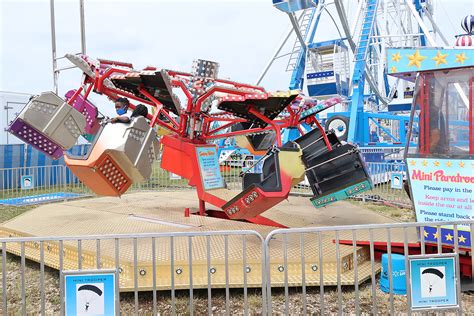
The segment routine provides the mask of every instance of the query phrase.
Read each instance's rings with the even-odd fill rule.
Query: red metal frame
[[[255,109],[254,107],[250,107],[248,111],[255,116],[271,126],[274,130],[276,133],[276,138],[277,146],[282,147],[281,131],[280,127],[273,121],[268,118],[256,110]]]
[[[429,154],[430,150],[429,137],[429,93],[428,94],[429,86],[429,79],[427,74],[420,74],[420,81],[421,79],[420,85],[421,89],[420,96],[421,101],[419,105],[420,107],[420,135],[419,146],[421,154]]]
[[[69,105],[72,105],[77,98],[80,93],[81,93],[83,89],[82,85],[81,87],[79,87],[73,95],[67,102]]]
[[[114,65],[117,65],[131,68],[131,64],[112,61],[102,61],[108,68],[103,72],[103,67],[95,69],[95,78],[90,78],[85,75],[83,84],[89,84],[85,95],[85,99],[92,90],[105,95],[112,99],[122,96],[134,101],[154,107],[156,111],[147,115],[152,127],[156,125],[170,130],[172,134],[161,137],[161,143],[163,147],[162,168],[188,179],[191,186],[195,186],[198,194],[199,204],[199,214],[204,216],[206,212],[205,207],[206,202],[221,208],[229,203],[218,196],[211,190],[204,189],[201,179],[199,164],[196,154],[196,148],[202,146],[216,146],[205,143],[211,140],[242,135],[247,135],[260,132],[275,131],[277,145],[282,146],[281,129],[291,127],[296,127],[304,134],[299,122],[302,109],[293,109],[290,104],[287,108],[289,116],[283,119],[270,119],[261,113],[249,101],[248,112],[268,125],[264,127],[255,127],[247,130],[229,131],[224,131],[236,123],[248,122],[247,120],[237,117],[230,112],[225,112],[217,114],[202,112],[202,105],[212,94],[219,93],[231,96],[237,96],[241,99],[250,100],[257,94],[261,100],[270,96],[262,87],[220,79],[214,81],[225,85],[210,87],[206,92],[196,98],[190,90],[191,74],[182,72],[167,70],[171,87],[180,89],[188,99],[185,108],[179,112],[179,122],[175,119],[173,114],[144,86],[138,86],[139,93],[133,93],[104,85],[106,79],[113,79],[120,80],[120,76],[137,76],[136,72],[131,69],[118,68]],[[284,226],[258,214],[287,198],[291,185],[292,177],[282,174],[282,190],[277,192],[269,192],[263,191],[259,188],[251,190],[258,191],[258,204],[244,206],[245,197],[239,195],[234,198],[231,206],[240,205],[243,211],[237,214],[230,215],[225,212],[231,207],[215,215],[228,219],[232,218],[245,220],[259,224],[280,227]],[[316,119],[312,117],[312,122],[320,128],[327,146],[331,151],[331,147],[322,127]],[[84,87],[80,87],[70,101],[72,104]],[[210,128],[212,122],[220,122],[225,123],[217,128]],[[130,109],[136,109],[135,103],[130,103]],[[200,128],[195,131],[197,124],[202,124]]]
[[[313,120],[314,122],[320,130],[323,137],[324,143],[325,141],[326,146],[330,152],[332,149],[332,147],[326,134],[324,131],[323,127],[321,125],[318,121],[318,120],[313,117]]]
[[[429,127],[430,122],[429,118],[430,112],[430,104],[431,100],[429,98],[429,82],[433,77],[433,73],[420,73],[420,101],[418,105],[420,106],[420,117],[419,124],[420,128],[419,143],[419,150],[420,154],[430,154],[430,125]],[[473,92],[474,86],[474,77],[471,77],[469,81],[469,109],[468,116],[469,128],[469,154],[474,155],[474,111],[473,107],[474,103],[474,96]],[[449,105],[446,101],[446,112],[445,117],[449,118]],[[449,131],[448,122],[446,122],[446,132],[448,133],[447,137],[449,140]]]
[[[255,93],[255,90],[265,93],[265,90],[261,87],[219,79],[214,81],[231,86],[229,88],[225,87],[217,86],[212,87],[202,95],[193,103],[193,97],[186,84],[191,79],[191,74],[177,71],[168,71],[168,74],[171,78],[171,86],[180,88],[187,98],[186,110],[180,113],[180,122],[176,121],[157,99],[152,96],[144,87],[139,88],[140,93],[147,98],[139,97],[130,92],[108,87],[103,84],[105,79],[110,78],[112,75],[121,74],[125,75],[131,71],[122,68],[110,67],[101,75],[97,69],[95,73],[96,77],[92,86],[99,93],[104,94],[113,99],[122,96],[155,107],[156,110],[154,115],[150,114],[146,117],[150,120],[150,126],[158,125],[184,138],[192,139],[193,142],[204,143],[208,140],[230,137],[272,130],[276,132],[277,143],[281,146],[281,129],[288,127],[298,127],[301,132],[298,122],[301,111],[296,112],[289,107],[287,109],[290,116],[282,120],[270,120],[251,107],[248,111],[271,126],[263,128],[256,128],[215,134],[237,123],[246,122],[246,119],[236,118],[223,118],[221,114],[211,115],[200,113],[203,102],[214,93],[218,92],[241,96]],[[192,122],[201,121],[203,125],[201,134],[196,140],[193,135],[188,135],[188,123],[192,117]],[[227,123],[217,128],[209,129],[210,123],[216,121]],[[167,119],[170,123],[164,121],[160,118],[160,114]],[[130,108],[134,109],[136,105],[130,104]],[[320,124],[314,120],[318,127],[322,129]],[[329,144],[327,137],[324,137],[327,145]],[[245,89],[240,91],[236,89]],[[191,130],[195,127],[192,125]]]
[[[470,253],[471,248],[464,248],[460,247],[459,250],[467,252],[467,256],[461,253],[459,254],[460,272],[463,277],[473,278],[471,264],[472,266],[472,261]],[[387,242],[374,241],[373,244],[375,252],[375,258],[380,260],[382,254],[388,252]],[[409,255],[416,255],[421,254],[421,247],[422,247],[420,242],[409,242],[407,245]],[[403,242],[391,242],[391,252],[394,253],[405,255]],[[433,254],[438,253],[437,244],[425,243],[425,253],[429,253]],[[364,241],[358,240],[354,242],[358,246],[370,246],[371,243],[368,241]],[[452,252],[453,248],[454,247],[450,246],[442,245],[442,249],[444,253]],[[339,240],[339,243],[345,245],[353,245],[353,240]],[[337,241],[333,240],[334,244]]]

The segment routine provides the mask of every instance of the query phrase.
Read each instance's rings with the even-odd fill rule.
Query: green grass
[[[153,167],[152,172],[149,180],[143,183],[136,184],[132,186],[131,191],[153,189],[157,188],[174,189],[188,189],[192,188],[188,184],[188,179],[171,179],[170,172],[160,168],[160,163],[156,161]],[[221,173],[227,184],[233,187],[237,182],[239,188],[242,179],[239,175],[241,168],[237,167],[233,167],[229,169],[221,172]]]
[[[3,223],[19,215],[36,207],[36,205],[20,206],[14,206],[0,205],[0,223]]]
[[[352,199],[348,199],[349,202],[356,205],[391,218],[401,222],[413,222],[416,220],[414,211],[411,209],[384,204],[381,202],[365,202],[357,200]]]

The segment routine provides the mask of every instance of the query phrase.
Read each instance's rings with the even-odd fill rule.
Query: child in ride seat
[[[116,112],[119,116],[116,117],[111,119],[111,123],[129,123],[131,118],[141,116],[147,118],[148,112],[148,110],[146,106],[142,104],[138,104],[131,114],[130,119],[126,114],[127,112],[130,104],[129,100],[126,98],[121,97],[115,100],[115,106]]]

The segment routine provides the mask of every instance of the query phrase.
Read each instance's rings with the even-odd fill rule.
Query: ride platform
[[[253,230],[265,237],[276,228],[246,222],[194,215],[185,218],[184,209],[188,207],[197,212],[199,204],[194,191],[173,192],[143,192],[124,195],[120,198],[106,197],[86,199],[40,206],[9,221],[0,226],[0,237],[52,236],[72,236],[174,232],[194,232],[228,230]],[[261,265],[262,261],[261,241],[256,237],[228,236],[192,237],[191,245],[189,237],[155,238],[156,268],[156,287],[160,290],[189,288],[191,270],[193,288],[207,288],[209,275],[212,288],[226,287],[226,257],[228,264],[228,286],[235,288],[243,287],[245,281],[248,287],[261,287],[262,281]],[[354,224],[387,223],[393,220],[346,202],[338,202],[323,209],[314,209],[307,198],[291,196],[286,202],[282,202],[265,213],[265,217],[290,227],[321,226]],[[339,245],[337,250],[333,232],[321,233],[321,244],[315,242],[316,234],[307,234],[303,248],[305,259],[305,278],[307,287],[320,285],[319,275],[322,264],[325,285],[337,285],[337,271],[339,263],[341,285],[354,285],[353,245]],[[142,291],[151,290],[153,286],[152,238],[130,238],[119,241],[120,291],[135,291],[134,275],[137,274],[137,290]],[[115,239],[106,240],[83,240],[80,244],[82,258],[81,269],[96,269],[99,261],[101,268],[114,268],[116,255]],[[301,243],[299,235],[287,237],[286,256],[289,286],[301,285]],[[277,235],[270,243],[270,263],[272,286],[283,286],[285,273],[281,270],[285,262],[283,237]],[[357,246],[358,282],[363,282],[371,277],[370,255],[368,246]],[[78,270],[78,242],[64,241],[63,270]],[[55,242],[44,242],[44,255],[45,265],[59,269],[59,244]],[[39,243],[25,243],[25,257],[38,263],[40,259]],[[7,251],[16,255],[20,255],[20,244],[7,244]],[[380,270],[380,264],[375,262],[376,272]],[[318,259],[321,251],[323,260]],[[246,264],[244,268],[244,251]]]

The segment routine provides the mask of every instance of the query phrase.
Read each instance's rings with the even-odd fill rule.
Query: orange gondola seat
[[[83,157],[76,157],[65,155],[65,161],[67,165],[76,176],[87,186],[94,192],[99,195],[114,196],[120,196],[134,183],[141,182],[150,177],[154,160],[158,157],[159,146],[155,130],[149,126],[145,118],[140,116],[132,118],[130,123],[105,124],[98,132],[94,142],[87,156]]]

